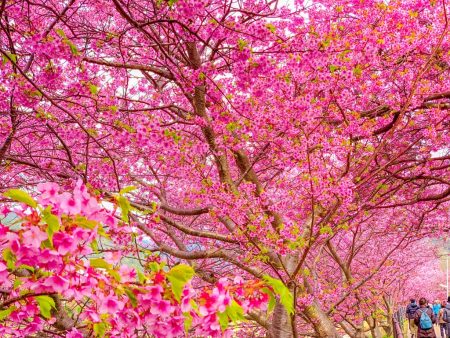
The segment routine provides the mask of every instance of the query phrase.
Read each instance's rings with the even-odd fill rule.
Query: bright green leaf
[[[105,335],[107,327],[105,323],[104,322],[100,322],[98,323],[94,323],[93,327],[94,331],[96,337],[105,337]]]
[[[281,304],[285,307],[286,311],[290,314],[294,314],[294,300],[293,296],[291,292],[284,284],[281,280],[273,278],[268,275],[264,275],[263,278],[267,283],[270,287],[271,286],[275,293],[279,296]]]
[[[354,76],[358,78],[361,77],[362,73],[362,70],[361,65],[357,65],[353,70],[353,72]]]
[[[7,318],[16,308],[15,306],[12,306],[4,310],[0,311],[0,321],[1,321]]]
[[[53,244],[53,234],[59,230],[60,226],[58,217],[52,214],[49,209],[45,209],[43,213],[43,217],[42,218],[43,220],[48,226],[46,230],[50,243]]]
[[[226,312],[218,312],[217,315],[219,319],[219,323],[222,330],[223,331],[227,329],[229,324],[229,321],[228,316]]]
[[[241,51],[245,50],[244,49],[248,44],[248,42],[242,39],[239,39],[238,42],[238,49]]]
[[[60,37],[65,38],[66,38],[66,36],[65,32],[61,29],[55,29],[55,31]]]
[[[125,287],[124,289],[133,307],[136,308],[138,304],[136,296],[131,289]]]
[[[329,67],[330,73],[334,73],[335,71],[339,69],[339,66],[331,64],[330,66],[329,64]]]
[[[10,53],[7,52],[8,57],[9,57],[13,64],[16,64],[17,62],[17,56],[16,54]]]
[[[13,285],[13,289],[16,290],[18,289],[16,288],[19,288],[23,282],[23,280],[18,278],[19,279],[15,279]]]
[[[231,303],[228,307],[227,305],[226,311],[225,311],[230,319],[234,322],[245,320],[243,308],[234,300],[233,299]]]
[[[121,281],[121,277],[119,273],[115,270],[108,270],[109,275],[113,277],[117,282],[120,282]]]
[[[95,240],[93,240],[90,244],[90,246],[95,254],[96,253],[97,253],[99,249],[98,244],[99,243]]]
[[[90,265],[91,267],[107,269],[108,270],[112,268],[111,264],[107,263],[104,259],[100,258],[93,258],[91,259],[90,260]]]
[[[179,264],[171,269],[167,274],[167,277],[171,283],[172,289],[176,299],[180,301],[181,296],[183,289],[187,282],[191,280],[195,273],[194,269],[190,266],[182,264]]]
[[[20,269],[25,269],[31,272],[34,272],[35,271],[34,267],[24,264],[22,264],[17,268]]]
[[[78,56],[79,54],[79,52],[77,48],[71,41],[67,39],[65,42],[66,42],[70,49],[73,55]]]
[[[265,25],[267,26],[266,27],[271,33],[275,33],[276,29],[276,28],[273,24],[269,23]]]
[[[192,326],[193,317],[191,316],[189,312],[188,312],[183,313],[183,314],[185,318],[184,323],[184,328],[186,333],[188,333],[189,330]]]
[[[273,310],[276,304],[275,298],[273,293],[269,288],[265,287],[261,289],[261,291],[269,296],[268,309],[268,313],[271,313]]]
[[[22,190],[16,189],[11,189],[4,193],[4,196],[16,201],[24,203],[36,209],[37,205],[37,204],[35,200],[26,192]]]
[[[133,191],[137,189],[136,186],[127,186],[120,190],[119,194],[125,194],[129,192]]]
[[[9,270],[13,270],[15,267],[16,257],[10,248],[5,248],[2,254],[3,258],[6,262],[7,263],[7,267]]]
[[[143,284],[145,282],[146,278],[144,274],[140,271],[137,271],[137,275],[139,283]]]
[[[128,200],[128,199],[121,195],[120,194],[117,198],[117,200],[118,204],[121,209],[122,213],[122,220],[126,222],[130,221],[129,220],[129,216],[128,216],[131,209],[131,206],[129,201]]]
[[[51,317],[51,308],[55,309],[55,304],[54,300],[51,297],[44,295],[40,296],[36,296],[35,298],[39,306],[41,315],[46,319],[50,319]]]
[[[95,85],[91,83],[88,84],[91,94],[94,95],[96,95],[98,92],[98,87]]]

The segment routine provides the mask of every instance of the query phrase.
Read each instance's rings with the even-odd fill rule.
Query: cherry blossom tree
[[[450,107],[448,9],[446,1],[379,1],[340,0],[296,1],[286,6],[275,0],[246,1],[224,0],[103,0],[35,1],[0,1],[0,52],[4,60],[0,68],[0,162],[5,214],[13,208],[20,218],[21,228],[4,226],[2,273],[6,289],[1,311],[7,335],[20,328],[25,334],[118,335],[140,336],[227,335],[234,329],[261,336],[280,337],[364,335],[364,322],[371,324],[384,299],[391,298],[385,308],[386,314],[416,290],[411,284],[405,293],[397,292],[389,281],[406,278],[404,273],[436,259],[436,254],[424,246],[422,238],[446,235],[450,194],[449,113]],[[75,288],[75,278],[82,280],[83,290]],[[124,262],[132,258],[134,269]],[[26,203],[17,210],[14,203]]]

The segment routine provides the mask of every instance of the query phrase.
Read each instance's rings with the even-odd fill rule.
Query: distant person
[[[433,311],[435,316],[438,316],[439,312],[439,311],[441,308],[441,302],[438,301],[440,300],[435,300],[432,307]]]
[[[411,338],[417,337],[416,336],[417,332],[417,328],[414,321],[414,317],[415,313],[419,308],[419,307],[416,302],[415,299],[412,298],[406,309],[406,316],[408,320],[409,324],[409,329],[411,334]]]
[[[433,325],[436,321],[436,317],[432,309],[427,306],[427,300],[422,297],[419,301],[419,309],[417,309],[414,315],[414,321],[417,327],[418,327],[417,332],[417,338],[436,338],[435,331]]]
[[[443,321],[447,324],[445,325],[446,331],[446,336],[447,338],[450,337],[450,297],[448,297],[447,302],[444,309],[443,314]]]
[[[447,333],[447,323],[444,319],[444,314],[446,310],[446,302],[444,301],[442,301],[440,311],[439,309],[438,317],[438,321],[440,330],[441,338],[449,338],[448,334]]]
[[[435,300],[432,305],[432,309],[435,316],[437,318],[436,323],[436,329],[440,328],[439,327],[439,322],[438,318],[439,314],[439,310],[441,309],[441,302],[438,301],[440,300]]]

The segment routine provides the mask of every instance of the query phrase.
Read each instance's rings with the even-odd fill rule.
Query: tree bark
[[[319,337],[336,338],[341,338],[341,335],[338,333],[334,324],[327,315],[321,308],[318,302],[315,299],[312,304],[306,308],[303,312],[311,322],[313,326],[315,331]]]

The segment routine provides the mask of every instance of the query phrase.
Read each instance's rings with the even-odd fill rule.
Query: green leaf
[[[107,263],[104,259],[100,258],[93,258],[91,259],[90,260],[90,265],[91,267],[107,269],[108,270],[112,268],[111,264]]]
[[[124,289],[133,307],[136,308],[138,304],[136,296],[131,289],[125,287]]]
[[[12,306],[4,310],[0,311],[0,321],[1,321],[7,318],[16,308],[15,306]]]
[[[217,314],[219,321],[220,326],[223,332],[225,330],[228,328],[229,322],[228,316],[226,312],[218,312]]]
[[[61,29],[55,29],[55,31],[60,37],[65,38],[66,38],[66,36],[65,32]]]
[[[136,186],[128,186],[126,187],[125,187],[119,191],[119,194],[125,194],[129,192],[133,191],[137,189]]]
[[[275,293],[280,297],[280,301],[281,303],[289,314],[294,314],[294,298],[291,292],[284,284],[281,280],[273,278],[268,275],[264,275],[263,278],[269,286],[271,286]]]
[[[328,234],[332,235],[333,233],[333,231],[331,227],[327,225],[325,226],[320,228],[319,232],[321,233],[319,234]]]
[[[149,264],[148,262],[148,267],[149,267],[151,271],[157,272],[160,271],[161,268],[159,264],[155,262],[150,262]]]
[[[6,262],[7,263],[7,267],[9,270],[13,270],[15,267],[16,257],[10,248],[5,248],[2,254],[3,258]]]
[[[7,54],[14,65],[15,64],[17,63],[17,55],[12,53],[7,52]]]
[[[182,264],[179,264],[171,269],[166,275],[171,284],[174,295],[177,300],[180,301],[182,291],[187,282],[191,280],[195,273],[194,269],[190,266]]]
[[[82,216],[77,216],[75,219],[76,224],[80,227],[91,230],[98,226],[98,222],[91,220],[89,220]]]
[[[15,290],[20,287],[23,282],[23,280],[18,278],[19,279],[15,279],[13,285],[13,289]]]
[[[94,95],[96,95],[98,92],[98,87],[95,85],[91,83],[88,84],[91,94]]]
[[[358,78],[361,77],[362,74],[362,70],[361,65],[358,64],[353,70],[353,72],[354,76]]]
[[[29,271],[34,273],[35,270],[34,267],[24,264],[22,264],[17,268],[20,269],[25,269]]]
[[[4,196],[16,201],[24,203],[36,209],[37,205],[37,204],[35,200],[26,192],[22,190],[16,189],[11,189],[4,193]]]
[[[276,28],[273,24],[269,23],[267,25],[266,23],[266,27],[271,33],[275,33],[276,32]]]
[[[98,323],[94,323],[93,327],[94,331],[96,337],[104,337],[106,332],[107,327],[105,323],[104,322],[100,322]]]
[[[55,309],[55,304],[54,300],[51,297],[44,295],[40,296],[36,296],[35,298],[39,306],[41,315],[46,319],[50,319],[51,317],[51,308]]]
[[[248,44],[248,42],[242,39],[239,39],[238,42],[238,49],[241,51],[245,50],[244,49]]]
[[[339,66],[331,64],[330,66],[329,64],[329,67],[330,73],[334,73],[335,71],[339,69]]]
[[[189,312],[188,312],[183,313],[183,314],[185,318],[184,323],[184,328],[186,333],[188,333],[189,330],[192,326],[193,317],[191,316]]]
[[[276,304],[275,298],[273,292],[269,288],[265,287],[261,290],[261,291],[269,296],[268,309],[268,313],[271,313],[273,310]]]
[[[98,242],[95,240],[93,240],[90,244],[90,246],[95,254],[96,253],[99,251]]]
[[[225,311],[230,319],[234,322],[245,320],[243,308],[234,300],[233,299],[231,303],[228,307],[227,305],[226,311]]]
[[[137,271],[137,274],[138,280],[140,284],[144,284],[145,280],[146,282],[146,278],[145,276],[141,271]]]
[[[121,195],[120,194],[117,198],[117,200],[118,204],[122,211],[122,220],[126,222],[130,221],[129,220],[129,213],[132,208],[128,199]]]
[[[121,277],[119,273],[115,270],[108,270],[109,275],[113,277],[117,282],[120,282],[121,281]]]
[[[43,217],[42,218],[43,220],[48,226],[46,230],[47,234],[48,234],[48,238],[51,244],[53,245],[53,234],[59,230],[60,226],[58,217],[52,214],[49,208],[46,208],[43,213]]]
[[[42,242],[41,243],[41,247],[44,248],[53,249],[53,245],[52,241],[49,240],[51,239],[47,239]]]
[[[65,41],[66,43],[69,47],[73,55],[78,56],[79,54],[79,52],[77,48],[70,40],[66,39]]]

